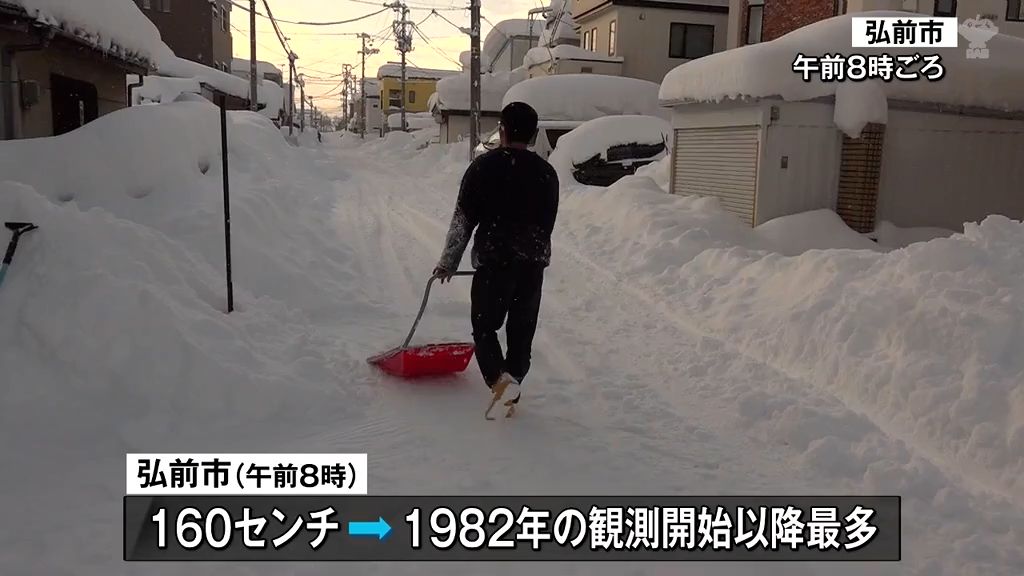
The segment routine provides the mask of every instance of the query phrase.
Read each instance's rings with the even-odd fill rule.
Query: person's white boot
[[[491,388],[493,396],[492,400],[485,414],[486,419],[492,419],[490,413],[496,403],[503,398],[507,398],[511,401],[519,397],[521,388],[519,382],[508,373],[503,373]]]

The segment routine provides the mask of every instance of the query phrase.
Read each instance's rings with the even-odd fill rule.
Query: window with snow
[[[390,89],[389,92],[389,108],[401,108],[402,104],[402,95],[400,90],[396,89]]]
[[[670,28],[670,58],[689,59],[695,59],[714,53],[714,41],[715,27],[711,25],[683,23],[671,23]]]

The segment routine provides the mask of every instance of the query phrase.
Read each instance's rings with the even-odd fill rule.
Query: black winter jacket
[[[452,272],[457,269],[474,229],[478,227],[472,252],[472,267],[501,266],[516,263],[532,263],[549,266],[551,257],[551,236],[557,216],[559,197],[558,176],[549,163],[531,151],[511,148],[499,148],[477,158],[468,169],[463,178],[455,210],[439,266]]]

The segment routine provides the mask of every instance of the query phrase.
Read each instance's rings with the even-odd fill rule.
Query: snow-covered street
[[[530,564],[530,574],[1020,574],[1024,569],[1024,428],[1021,421],[1023,226],[997,217],[961,235],[886,253],[856,234],[828,250],[809,250],[779,230],[750,230],[703,199],[668,196],[658,186],[660,166],[608,188],[565,187],[545,289],[534,363],[516,419],[487,422],[481,417],[488,396],[474,365],[459,377],[416,384],[381,375],[364,359],[399,343],[408,330],[441,249],[469,151],[465,144],[418,147],[420,137],[399,133],[363,142],[351,134],[289,146],[268,120],[246,113],[232,113],[231,154],[236,313],[224,315],[218,143],[212,105],[190,102],[123,111],[61,138],[8,144],[0,160],[0,212],[39,223],[41,231],[24,244],[0,297],[0,364],[5,372],[0,418],[5,473],[0,480],[0,502],[9,519],[0,530],[0,574],[328,574],[339,567],[313,564],[125,564],[120,555],[125,452],[368,452],[371,494],[902,495],[903,561],[897,564]],[[436,287],[415,341],[469,339],[469,282]],[[345,565],[356,574],[521,574],[517,564]],[[96,152],[69,156],[61,170],[44,170],[30,159],[49,157],[71,148]],[[147,141],[124,127],[141,123],[159,129],[165,138]],[[132,174],[103,168],[108,156],[140,167]],[[827,215],[810,215],[817,225],[829,230]]]

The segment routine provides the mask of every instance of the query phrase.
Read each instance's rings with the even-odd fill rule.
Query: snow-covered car
[[[549,160],[558,172],[563,183],[574,181],[581,184],[596,186],[609,186],[625,176],[634,174],[639,168],[660,160],[671,152],[672,130],[668,122],[658,117],[633,115],[603,117],[584,123],[560,139]]]
[[[578,121],[539,121],[538,130],[529,146],[530,150],[547,159],[555,148],[560,138],[561,138],[583,123]],[[478,155],[496,148],[500,145],[500,134],[496,127],[490,134],[483,139],[476,149]]]

